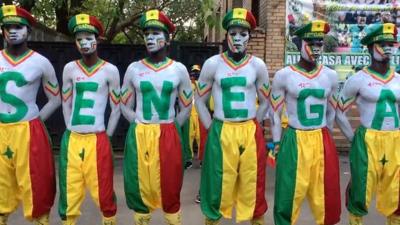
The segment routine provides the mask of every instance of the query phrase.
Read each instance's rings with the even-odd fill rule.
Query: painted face
[[[167,43],[167,39],[165,34],[162,30],[149,28],[151,29],[146,29],[144,32],[144,39],[147,50],[150,53],[154,53],[159,51],[165,47]]]
[[[228,46],[231,52],[236,53],[242,53],[246,51],[247,47],[250,37],[249,30],[245,28],[239,27],[232,27],[228,29],[227,42],[228,40]]]
[[[192,71],[190,74],[190,78],[192,81],[197,80],[198,80],[200,73],[197,71]]]
[[[76,43],[78,50],[82,55],[89,55],[93,53],[97,50],[97,41],[95,35],[96,34],[85,32],[78,32],[75,37]]]
[[[395,48],[394,49],[394,44],[390,42],[383,42],[379,43],[374,43],[373,46],[373,56],[376,61],[381,61],[379,62],[385,61],[389,61],[394,52]]]
[[[302,40],[301,53],[301,57],[307,61],[310,62],[316,62],[316,61],[320,56],[322,54],[323,48],[323,40],[314,40],[308,41]]]
[[[12,45],[16,45],[20,44],[24,42],[28,39],[28,27],[25,25],[20,25],[17,24],[13,25],[6,25],[4,26],[4,30],[5,34],[4,35],[6,40],[8,44]]]

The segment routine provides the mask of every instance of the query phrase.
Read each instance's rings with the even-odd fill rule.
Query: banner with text
[[[286,35],[285,64],[288,65],[296,63],[300,58],[298,47],[302,42],[293,34],[296,29],[313,19],[322,19],[328,22],[331,27],[331,32],[325,37],[324,53],[319,62],[332,68],[338,72],[340,80],[344,81],[347,77],[352,75],[362,67],[370,64],[370,56],[365,46],[361,45],[360,41],[365,35],[365,27],[372,23],[390,22],[395,23],[398,28],[400,27],[400,0],[287,0]],[[400,52],[398,49],[392,59],[392,65],[400,70]]]

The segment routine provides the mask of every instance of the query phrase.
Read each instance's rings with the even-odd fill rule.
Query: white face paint
[[[157,52],[164,48],[167,44],[167,39],[164,32],[158,29],[153,29],[149,28],[151,29],[146,29],[144,32],[144,39],[146,47],[148,52],[153,53]]]
[[[301,52],[301,57],[306,60],[306,61],[315,63],[322,53],[323,51],[323,40],[309,41],[302,40],[302,44],[300,54]]]
[[[11,45],[16,45],[20,44],[24,42],[28,39],[28,27],[25,25],[5,25],[4,30],[4,35],[7,43]]]
[[[79,52],[83,55],[89,55],[93,53],[97,50],[97,41],[95,35],[95,34],[87,32],[77,32],[75,38],[77,47]]]
[[[393,43],[388,42],[386,43],[374,43],[373,46],[373,56],[375,60],[380,62],[384,61],[388,61],[394,53],[395,49]]]
[[[232,27],[228,29],[227,42],[228,40],[228,46],[231,52],[236,53],[242,53],[246,51],[247,47],[250,37],[249,30],[245,28],[239,27]]]

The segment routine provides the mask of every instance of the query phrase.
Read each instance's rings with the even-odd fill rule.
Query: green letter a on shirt
[[[377,103],[376,102],[376,107],[375,114],[372,121],[371,127],[374,129],[380,130],[382,127],[383,122],[386,117],[393,117],[395,129],[399,127],[399,119],[397,110],[395,104],[396,100],[395,96],[391,90],[384,89],[382,90],[381,91],[380,96]],[[387,111],[387,106],[389,107],[390,111]]]

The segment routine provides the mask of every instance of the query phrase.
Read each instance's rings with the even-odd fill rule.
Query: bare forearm
[[[44,121],[48,119],[61,104],[61,101],[60,96],[56,96],[52,98],[48,101],[48,103],[44,105],[42,109],[40,111],[40,118]]]
[[[262,123],[264,119],[267,112],[268,107],[267,102],[260,102],[256,115],[256,118],[259,123]]]
[[[202,123],[205,127],[207,130],[211,125],[212,119],[209,111],[205,102],[204,101],[199,99],[200,100],[196,100],[195,104],[196,108],[197,111],[200,119]]]
[[[340,112],[339,111],[336,115],[336,121],[339,127],[339,128],[345,136],[350,142],[353,140],[354,134],[353,130],[349,121],[344,113]]]
[[[335,113],[334,109],[329,109],[328,107],[327,114],[327,126],[330,131],[333,132],[334,126],[335,117]]]
[[[113,110],[110,115],[109,121],[108,122],[107,131],[107,135],[111,137],[114,133],[116,128],[121,114],[121,111],[118,106],[118,108]]]
[[[272,123],[271,128],[273,140],[275,142],[279,142],[281,138],[282,130],[280,115],[280,114],[275,112],[272,119],[271,120]]]
[[[65,124],[67,126],[68,126],[68,122],[69,123],[72,111],[71,101],[67,101],[69,102],[63,102],[62,108]]]
[[[176,118],[176,120],[180,126],[184,126],[183,125],[188,118],[189,118],[192,106],[193,105],[189,105],[191,106],[185,107],[182,109],[180,111],[177,115]]]
[[[136,118],[136,114],[134,110],[130,107],[125,105],[122,105],[121,108],[122,115],[126,118],[129,122],[130,123],[134,122]]]

